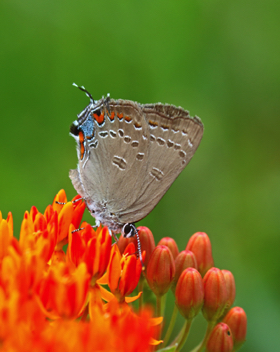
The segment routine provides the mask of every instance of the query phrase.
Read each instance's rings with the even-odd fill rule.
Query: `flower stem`
[[[209,336],[216,323],[215,321],[213,322],[209,322],[207,328],[203,341],[190,352],[202,352],[205,347],[206,344]]]
[[[185,325],[185,327],[183,335],[182,334],[181,339],[178,346],[176,350],[176,352],[179,352],[182,348],[185,343],[189,333],[190,328],[192,323],[192,319],[190,320],[186,320]]]
[[[181,338],[184,332],[184,327],[185,329],[184,324],[180,331],[172,342],[169,346],[174,346],[177,342],[178,344],[178,342]]]
[[[157,317],[161,317],[162,316],[162,312],[163,304],[161,303],[165,303],[163,301],[163,296],[156,296],[156,315]],[[158,340],[162,339],[161,338],[162,330],[162,324],[163,324],[162,322],[159,326],[158,336]],[[159,346],[158,347],[159,349]]]
[[[156,316],[159,317],[163,315],[161,315],[162,313],[161,314],[162,308],[162,296],[156,296]]]
[[[175,324],[178,311],[178,309],[176,305],[174,305],[174,307],[171,319],[167,330],[164,339],[164,341],[161,347],[162,348],[166,346],[169,340]]]
[[[138,305],[139,309],[140,312],[143,306],[143,294],[144,282],[144,278],[141,274],[140,279],[138,285],[138,293],[141,292],[142,292],[142,294],[139,298],[138,302],[139,306]]]

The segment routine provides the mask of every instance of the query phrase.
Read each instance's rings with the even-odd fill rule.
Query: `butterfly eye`
[[[128,223],[124,225],[122,230],[122,234],[124,238],[129,238],[134,236],[136,232],[136,229],[134,224]]]
[[[80,128],[76,123],[72,123],[72,125],[70,127],[70,133],[75,136],[78,136],[80,129]]]

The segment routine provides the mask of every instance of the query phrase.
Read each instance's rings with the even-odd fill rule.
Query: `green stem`
[[[178,309],[176,305],[174,305],[174,307],[171,319],[167,330],[164,339],[164,341],[161,347],[162,348],[166,346],[169,340],[175,324],[178,311]]]
[[[162,310],[164,301],[163,296],[156,296],[156,315],[157,317],[161,317],[162,315]],[[159,326],[159,331],[158,338],[156,339],[160,340],[161,339],[162,329],[163,324],[162,322]],[[161,347],[159,346],[161,345],[157,346],[157,349]]]
[[[161,317],[162,315],[162,296],[156,296],[156,315],[157,317]]]
[[[164,294],[162,297],[162,301],[161,312],[161,316],[163,317],[165,313],[166,302],[167,294]]]
[[[142,293],[138,300],[139,308],[139,310],[140,312],[143,306],[143,294],[144,282],[144,278],[141,276],[143,275],[141,275],[138,285],[138,293],[141,292],[142,292]]]
[[[178,346],[176,350],[176,352],[179,352],[181,350],[187,339],[189,332],[192,322],[192,318],[191,320],[186,320],[185,325],[185,329]]]
[[[207,328],[203,341],[190,352],[201,352],[203,351],[205,347],[209,336],[216,323],[215,321],[213,322],[209,322]]]
[[[184,324],[180,331],[176,337],[169,346],[173,346],[180,340],[182,335],[183,335],[185,327],[185,326]]]

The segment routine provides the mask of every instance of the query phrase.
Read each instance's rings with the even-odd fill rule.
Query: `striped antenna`
[[[79,86],[75,83],[72,84],[72,85],[78,88],[82,91],[85,92],[86,95],[90,98],[90,102],[93,104],[95,104],[95,101],[90,93],[86,90],[84,86]]]

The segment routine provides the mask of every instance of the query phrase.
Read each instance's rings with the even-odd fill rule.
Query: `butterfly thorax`
[[[122,228],[123,228],[124,224],[120,222],[120,221],[116,214],[112,213],[108,208],[106,202],[100,203],[102,202],[95,202],[90,199],[84,199],[86,204],[86,205],[93,217],[95,217],[96,223],[97,225],[101,224],[108,227],[112,233],[116,234],[121,232]]]

